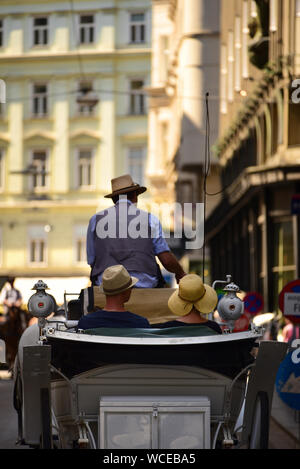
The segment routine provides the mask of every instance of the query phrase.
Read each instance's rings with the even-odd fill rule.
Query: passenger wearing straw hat
[[[212,321],[203,316],[213,312],[217,305],[218,299],[216,291],[208,285],[203,283],[201,277],[195,274],[188,274],[180,280],[179,287],[170,297],[168,301],[168,306],[170,310],[177,318],[177,319],[160,324],[153,324],[152,327],[159,328],[185,326],[196,326],[203,325],[212,329],[216,332],[221,334],[222,331],[219,325],[214,321]]]
[[[138,196],[146,191],[146,187],[141,186],[133,181],[130,175],[124,175],[111,180],[112,192],[104,197],[112,199],[115,205],[94,215],[90,220],[87,233],[87,260],[91,268],[91,278],[93,285],[100,285],[103,272],[107,267],[116,264],[123,264],[130,274],[139,279],[136,287],[147,288],[155,288],[164,286],[164,281],[158,264],[156,260],[156,255],[166,270],[175,274],[178,282],[185,274],[181,266],[170,250],[163,234],[160,222],[154,215],[136,208]],[[139,231],[146,236],[132,236],[129,226],[133,225],[139,217],[143,222],[143,228]],[[112,229],[106,229],[110,222]]]
[[[78,329],[91,329],[103,327],[114,328],[149,328],[150,325],[147,319],[126,310],[124,305],[129,299],[131,294],[131,290],[138,281],[138,279],[131,276],[123,265],[115,265],[106,269],[103,274],[103,281],[100,287],[100,291],[104,293],[106,297],[106,306],[101,311],[100,309],[90,313],[80,318],[78,325]]]

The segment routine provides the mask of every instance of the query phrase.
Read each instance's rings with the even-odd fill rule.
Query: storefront
[[[222,202],[207,221],[206,228],[210,249],[212,278],[223,278],[227,274],[232,274],[233,278],[245,292],[256,291],[264,296],[265,312],[278,310],[278,296],[284,285],[299,276],[299,218],[297,214],[296,195],[300,193],[300,182],[293,180],[297,177],[296,168],[286,167],[254,173],[243,178],[244,187],[248,187],[241,198],[234,204],[230,204],[230,196],[224,197]]]

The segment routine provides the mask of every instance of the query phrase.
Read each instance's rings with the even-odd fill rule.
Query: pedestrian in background
[[[9,310],[9,308],[13,307],[17,307],[20,308],[22,304],[22,300],[23,300],[21,292],[17,289],[16,289],[14,285],[15,281],[15,277],[9,277],[7,281],[7,283],[2,290],[0,296],[0,302],[3,306],[3,310],[5,318],[8,314]]]

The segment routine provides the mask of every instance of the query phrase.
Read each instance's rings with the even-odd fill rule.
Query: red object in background
[[[295,293],[299,294],[300,292],[300,280],[298,279],[288,283],[282,290],[279,295],[279,307],[285,317],[295,324],[300,324],[300,316],[298,315],[286,315],[284,309],[284,295],[287,293]]]
[[[241,332],[246,331],[248,330],[251,319],[251,314],[247,312],[243,312],[245,313],[235,322],[235,326],[233,332]]]

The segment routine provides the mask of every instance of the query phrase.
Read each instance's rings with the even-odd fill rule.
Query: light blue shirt
[[[154,253],[156,256],[162,252],[171,251],[164,237],[162,227],[160,222],[157,217],[150,213],[149,218],[152,236],[153,248]],[[86,246],[87,248],[87,261],[90,266],[92,266],[95,260],[94,233],[96,229],[96,219],[97,213],[91,217],[88,225]],[[137,288],[155,288],[158,283],[158,277],[153,277],[145,273],[141,272],[130,271],[131,275],[139,279],[136,285]],[[96,284],[100,285],[102,281],[102,274],[100,274],[97,279]],[[121,200],[116,203],[124,203],[133,204],[129,200]]]

